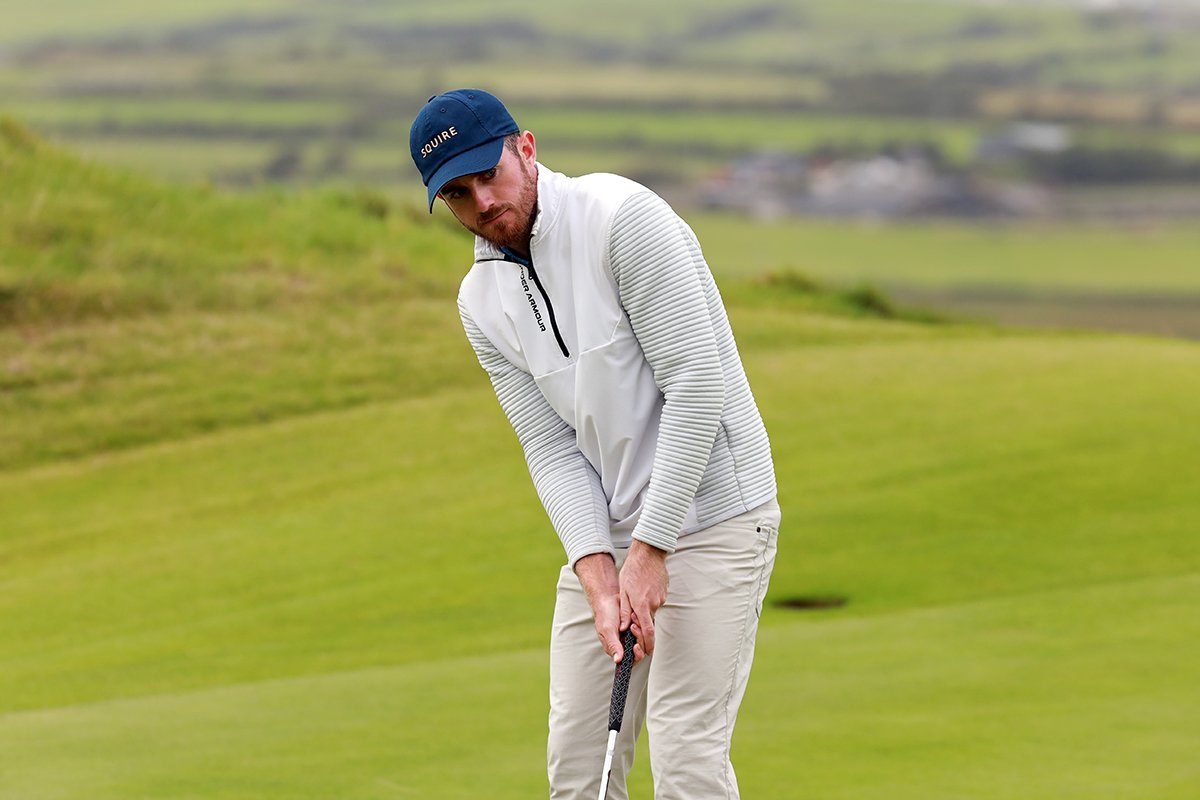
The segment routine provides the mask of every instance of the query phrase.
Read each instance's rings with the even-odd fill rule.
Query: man
[[[728,748],[748,678],[761,606],[774,562],[779,513],[769,441],[744,373],[720,296],[693,233],[665,202],[644,187],[616,175],[563,176],[538,163],[534,134],[520,129],[500,100],[481,90],[463,89],[432,97],[416,117],[410,133],[410,150],[428,191],[430,210],[438,197],[475,237],[474,265],[461,284],[458,303],[464,329],[524,450],[533,482],[568,556],[558,582],[551,641],[548,767],[552,798],[593,798],[599,791],[614,661],[637,659],[608,796],[623,799],[637,735],[646,723],[657,800],[698,800],[739,797]],[[622,652],[619,634],[631,627],[638,639],[633,654]]]

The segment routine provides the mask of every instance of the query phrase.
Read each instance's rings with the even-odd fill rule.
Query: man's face
[[[473,233],[499,246],[527,253],[537,205],[537,176],[533,136],[527,132],[522,135],[515,153],[507,144],[503,149],[500,161],[493,169],[459,178],[449,182],[438,193],[463,226]]]

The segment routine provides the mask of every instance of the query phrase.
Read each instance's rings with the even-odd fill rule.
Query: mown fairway
[[[1,477],[0,682],[0,796],[17,798],[528,797],[542,793],[546,629],[559,554],[494,400],[483,386],[223,433],[118,455],[10,472]],[[1193,756],[1200,582],[1194,539],[1200,511],[1185,477],[1196,461],[1200,351],[1190,345],[1150,340],[946,336],[754,348],[748,360],[777,452],[787,523],[771,597],[842,595],[849,606],[808,616],[773,608],[766,616],[757,673],[735,741],[747,796],[869,798],[1191,797],[1199,776]]]
[[[0,797],[19,799],[525,798],[543,796],[547,629],[561,552],[531,488],[517,444],[457,328],[452,297],[468,242],[444,223],[366,192],[228,194],[177,187],[82,164],[9,123],[0,132],[0,637]],[[780,261],[773,283],[722,270],[723,290],[773,440],[786,518],[771,600],[844,599],[843,607],[806,613],[773,606],[765,611],[756,671],[734,743],[745,797],[808,799],[1193,798],[1200,774],[1195,757],[1200,587],[1200,506],[1193,486],[1200,440],[1200,347],[1190,341],[1012,332],[893,316],[879,296],[827,293]],[[636,798],[651,796],[645,758],[634,777]]]

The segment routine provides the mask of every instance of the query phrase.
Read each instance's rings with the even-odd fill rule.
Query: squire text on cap
[[[421,154],[423,158],[427,157],[443,142],[459,134],[456,128],[452,126],[436,135],[432,140],[422,147]]]

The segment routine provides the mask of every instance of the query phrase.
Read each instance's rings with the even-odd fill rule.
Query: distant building
[[[942,174],[922,155],[878,155],[855,159],[837,159],[770,152],[744,155],[714,176],[701,187],[701,202],[705,207],[738,211],[761,219],[800,216],[887,218],[922,216],[1007,216],[1044,213],[1044,198],[1036,192],[996,186],[966,176]]]
[[[1063,152],[1072,147],[1073,141],[1070,131],[1066,126],[1054,124],[1021,122],[1010,125],[997,133],[981,138],[975,149],[975,158],[978,162],[987,163],[1012,159],[1034,154],[1051,155]]]

